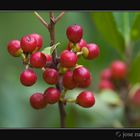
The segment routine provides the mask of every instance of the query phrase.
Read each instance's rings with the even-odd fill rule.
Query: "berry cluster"
[[[27,86],[31,86],[37,82],[37,76],[33,69],[35,68],[43,70],[42,78],[47,84],[51,85],[55,85],[55,87],[52,86],[46,89],[43,94],[39,92],[33,94],[30,98],[30,102],[31,106],[35,109],[40,109],[44,108],[48,104],[53,104],[59,101],[66,103],[71,101],[65,98],[66,91],[71,90],[77,87],[84,88],[88,87],[91,83],[92,78],[91,74],[88,69],[81,65],[77,64],[79,56],[83,56],[86,60],[92,60],[98,57],[100,51],[98,45],[93,43],[88,44],[83,38],[83,30],[81,26],[75,24],[68,27],[66,31],[66,34],[69,41],[66,50],[62,51],[60,55],[57,59],[57,63],[54,64],[54,59],[52,54],[47,54],[40,51],[43,45],[43,40],[42,36],[36,33],[27,35],[21,38],[21,40],[13,40],[8,43],[8,51],[12,56],[17,57],[21,56],[23,59],[23,64],[25,65],[25,69],[20,75],[20,81],[22,85]],[[93,106],[95,102],[94,94],[90,91],[84,90],[86,91],[81,92],[73,102],[85,108]],[[56,86],[61,83],[62,88],[61,90]]]
[[[101,71],[100,78],[99,89],[101,90],[106,89],[110,89],[114,90],[117,89],[119,84],[121,84],[121,82],[125,80],[127,75],[127,69],[128,69],[126,64],[122,61],[118,60],[114,60],[116,61],[113,61],[111,65],[109,66],[111,67],[105,68],[105,69]]]

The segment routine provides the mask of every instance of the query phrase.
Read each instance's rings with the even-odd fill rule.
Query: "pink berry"
[[[110,68],[107,68],[103,70],[100,75],[101,79],[106,80],[111,80],[112,78],[112,72]]]
[[[59,101],[60,95],[61,95],[59,90],[53,87],[49,87],[51,88],[46,89],[44,93],[44,96],[46,103],[53,104]]]
[[[44,72],[43,74],[43,78],[46,83],[51,84],[56,84],[58,81],[59,76],[58,71],[54,70],[56,69],[51,68],[47,68]]]
[[[27,36],[23,36],[21,39],[21,47],[25,53],[31,53],[35,50],[37,46],[37,42],[35,38],[29,35],[25,35]]]
[[[113,91],[114,87],[114,86],[112,82],[108,80],[101,80],[99,84],[99,88],[100,90],[107,89],[112,89]]]
[[[37,53],[32,54],[30,58],[30,63],[32,67],[39,68],[45,67],[46,63],[46,57],[43,53],[39,52],[35,52]]]
[[[40,34],[34,33],[29,35],[35,38],[37,42],[37,46],[35,47],[37,47],[36,51],[40,50],[42,48],[43,42],[43,38]]]
[[[95,99],[93,93],[90,91],[84,91],[82,92],[78,95],[76,99],[76,103],[83,107],[87,108],[92,107],[95,103]]]
[[[47,62],[51,62],[52,60],[52,56],[47,54],[45,54]]]
[[[23,71],[20,75],[20,82],[25,86],[31,86],[36,83],[37,79],[37,77],[34,71],[30,69],[27,69]]]
[[[67,50],[66,50],[62,52],[60,56],[60,62],[63,67],[70,68],[75,66],[77,62],[78,57],[77,56],[75,53]]]
[[[79,84],[82,83],[83,83],[91,78],[91,75],[88,69],[82,66],[81,67],[75,68],[73,72],[73,78],[75,82]]]
[[[78,43],[79,48],[80,46],[80,52],[82,48],[87,46],[87,43],[85,39],[84,41],[83,37]]]
[[[87,46],[82,48],[83,54],[83,55],[85,58],[90,60],[93,59],[97,58],[99,56],[100,50],[98,45],[93,43],[89,43],[91,44],[87,44]]]
[[[8,43],[7,47],[9,54],[10,54],[15,57],[17,57],[21,55],[22,51],[20,44],[20,41],[18,40],[12,40]]]
[[[41,93],[34,93],[30,98],[30,102],[31,106],[35,109],[40,109],[44,108],[47,104],[45,100],[44,95]]]
[[[68,71],[64,74],[63,79],[63,84],[65,88],[70,89],[74,89],[76,86],[77,85],[73,79],[73,72],[72,71]]]
[[[83,30],[81,26],[79,25],[74,24],[74,25],[69,26],[66,31],[67,39],[68,37],[69,41],[73,42],[74,43],[78,43],[81,39],[83,35]]]
[[[127,66],[123,61],[117,60],[115,61],[111,64],[111,66],[112,78],[117,80],[124,79],[126,77],[127,73]]]

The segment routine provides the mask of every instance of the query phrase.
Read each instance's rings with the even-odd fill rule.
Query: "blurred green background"
[[[93,12],[95,11],[88,12],[84,12],[66,11],[64,16],[61,21],[56,24],[56,42],[60,42],[62,44],[58,48],[58,53],[65,49],[68,42],[66,35],[66,29],[69,25],[74,24],[78,24],[82,26],[84,30],[84,34],[83,38],[89,43],[92,42],[97,43],[100,47],[100,56],[96,59],[92,61],[87,61],[82,58],[79,60],[79,64],[82,64],[89,68],[91,72],[93,77],[93,81],[91,85],[88,89],[92,90],[96,95],[96,103],[94,107],[88,109],[82,108],[77,105],[69,104],[65,107],[67,115],[66,123],[67,127],[74,127],[78,128],[81,127],[85,128],[90,127],[94,128],[101,127],[124,127],[122,123],[124,120],[123,106],[111,107],[98,96],[98,89],[99,75],[102,69],[108,66],[113,60],[118,59],[125,59],[123,55],[124,51],[124,44],[125,42],[123,37],[128,38],[127,33],[131,33],[130,34],[129,38],[131,38],[133,45],[133,50],[134,61],[137,55],[140,60],[139,54],[139,50],[140,40],[139,42],[140,30],[140,12]],[[22,86],[19,80],[19,75],[24,69],[21,58],[15,58],[9,55],[7,51],[7,45],[10,40],[15,39],[21,39],[21,37],[27,34],[33,33],[37,33],[42,35],[44,40],[43,47],[49,46],[50,39],[48,31],[40,22],[33,13],[35,11],[1,11],[0,14],[0,127],[3,128],[34,127],[38,127],[53,128],[60,127],[60,119],[59,112],[57,104],[52,105],[48,105],[45,109],[41,110],[36,110],[32,109],[29,103],[29,98],[33,93],[38,92],[43,92],[48,86],[42,79],[42,73],[40,70],[36,70],[38,77],[38,82],[31,87],[26,87]],[[38,11],[41,16],[48,20],[49,20],[48,11]],[[130,75],[131,79],[134,84],[140,81],[140,77],[134,75]],[[74,97],[81,89],[72,90],[70,94]],[[139,73],[140,69],[138,65],[136,72],[134,73]],[[139,61],[133,64],[134,70]],[[55,14],[58,15],[59,11]]]

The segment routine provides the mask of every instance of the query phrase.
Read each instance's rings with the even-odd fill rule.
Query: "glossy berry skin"
[[[20,43],[21,41],[21,47],[23,50],[23,52],[27,53],[31,53],[35,50],[37,46],[37,42],[35,38],[29,35],[24,36],[22,37]]]
[[[31,86],[36,83],[37,79],[37,77],[34,71],[30,69],[27,69],[23,71],[20,75],[20,83],[21,81],[22,85],[27,86]]]
[[[41,68],[45,66],[46,64],[46,57],[43,53],[39,52],[35,52],[37,53],[32,54],[30,58],[30,63],[32,67],[37,68]]]
[[[48,62],[51,62],[52,60],[52,56],[47,54],[45,54],[46,58],[47,63]]]
[[[88,43],[86,47],[82,47],[84,48],[83,50],[83,56],[87,59],[91,60],[97,58],[99,56],[100,50],[97,44],[91,43],[89,45]],[[86,53],[84,50],[85,49],[86,49]]]
[[[68,37],[69,41],[73,42],[74,43],[78,43],[81,39],[83,35],[83,30],[81,26],[79,25],[74,24],[74,25],[69,26],[66,31],[67,39]]]
[[[115,61],[111,64],[112,78],[118,80],[124,79],[126,77],[127,73],[127,66],[123,61],[117,60]]]
[[[12,40],[8,43],[7,48],[7,49],[9,53],[10,54],[15,57],[19,57],[22,52],[21,46],[20,45],[20,41],[18,40]]]
[[[86,68],[82,66],[81,67],[75,68],[73,72],[73,77],[74,81],[78,84],[83,83],[91,78],[91,75],[87,68]]]
[[[37,42],[37,45],[36,48],[37,46],[36,51],[37,51],[41,49],[43,44],[43,37],[40,35],[36,33],[32,33],[34,34],[30,34],[30,36],[35,38]]]
[[[60,62],[63,67],[70,68],[75,66],[77,62],[78,57],[77,56],[75,53],[67,50],[66,50],[62,52],[60,56]]]
[[[131,99],[131,103],[132,101],[133,105],[138,106],[140,106],[140,89],[139,89],[136,91],[135,92],[132,96]]]
[[[73,79],[73,72],[72,71],[68,71],[64,74],[63,79],[63,84],[65,88],[70,89],[74,89],[77,85],[75,81]]]
[[[47,104],[45,100],[44,95],[41,93],[34,93],[30,98],[30,105],[35,109],[43,109]]]
[[[78,84],[78,87],[81,88],[85,88],[90,86],[91,82],[91,78],[86,80],[85,81]]]
[[[45,82],[52,85],[57,83],[58,81],[59,76],[58,71],[54,70],[56,69],[51,68],[47,68],[43,73],[43,78]]]
[[[82,92],[78,95],[76,99],[76,103],[85,108],[87,108],[92,107],[95,103],[95,99],[93,93],[90,91],[84,91]]]
[[[113,90],[114,88],[114,86],[112,82],[108,80],[101,80],[99,84],[99,89],[101,90],[105,89],[109,89]]]
[[[111,80],[112,78],[112,72],[110,68],[107,68],[105,69],[101,72],[100,77],[102,80]]]
[[[82,48],[87,46],[87,43],[85,39],[84,41],[83,37],[78,43],[79,48],[80,46],[80,50],[81,52]]]
[[[46,89],[44,93],[44,98],[46,102],[46,103],[53,104],[59,101],[60,95],[61,95],[59,90],[53,87],[49,87],[51,88]]]

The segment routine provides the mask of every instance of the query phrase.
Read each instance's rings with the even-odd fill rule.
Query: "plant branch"
[[[51,43],[50,41],[50,46],[53,46],[55,43],[55,24],[54,20],[55,22],[54,17],[54,13],[52,12],[49,13],[50,17],[50,21],[49,28]],[[59,101],[58,105],[59,107],[60,114],[61,126],[63,129],[65,126],[65,117],[66,115],[63,102]],[[57,63],[58,65],[57,56],[57,52],[56,48],[55,48],[52,54],[53,62],[56,66],[56,70],[57,68]],[[56,86],[57,90],[58,88],[62,93],[62,84],[60,80]]]
[[[60,13],[55,19],[55,23],[56,23],[64,16],[65,12],[64,11]]]
[[[49,26],[47,22],[36,12],[33,13],[36,15],[36,16],[47,29],[49,29]]]

